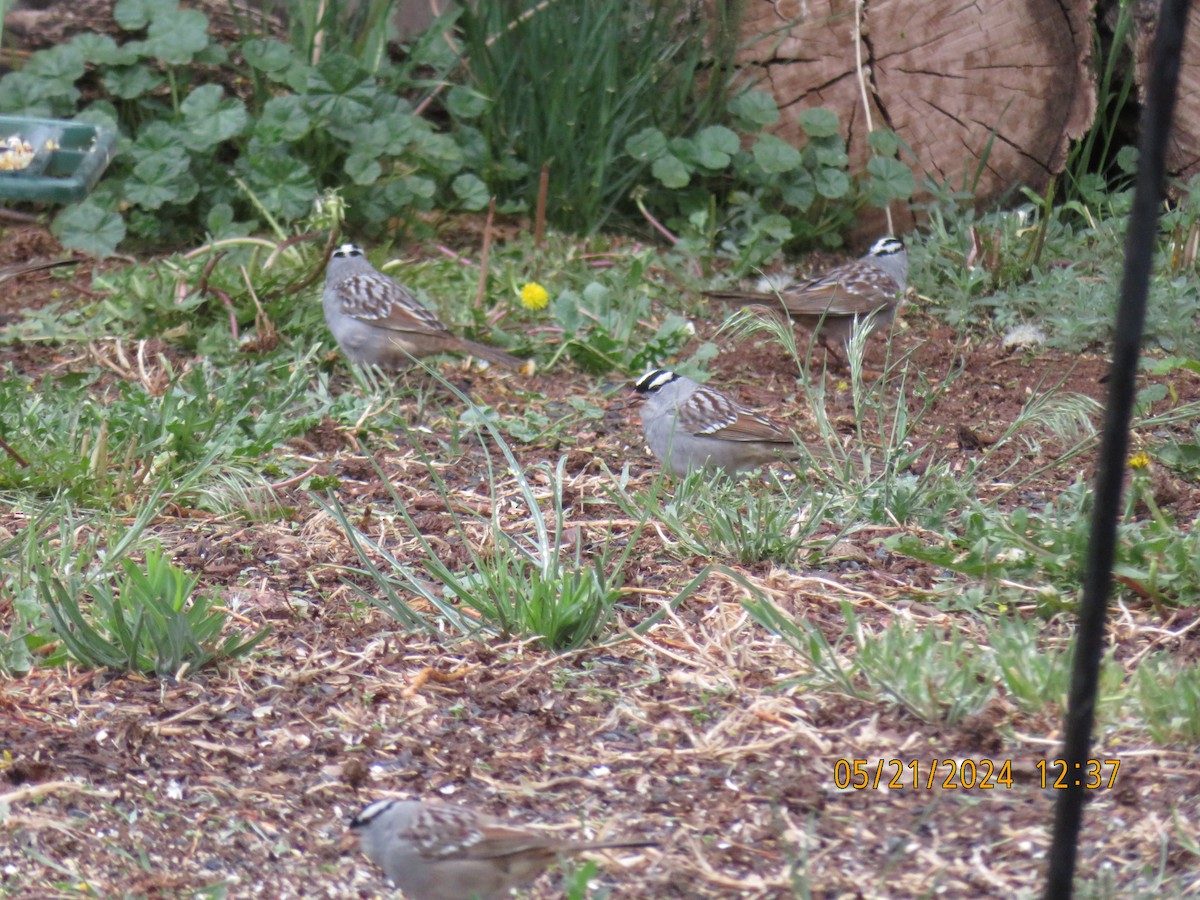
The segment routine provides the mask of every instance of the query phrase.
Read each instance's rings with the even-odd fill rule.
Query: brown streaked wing
[[[402,331],[446,332],[446,328],[434,314],[424,306],[403,286],[389,278],[376,273],[360,273],[341,280],[334,287],[343,312],[348,315],[378,327]]]
[[[790,434],[780,423],[752,413],[738,406],[721,394],[705,388],[698,388],[678,410],[678,423],[691,434],[728,440],[745,441],[791,442]]]
[[[833,273],[813,281],[791,287],[782,293],[783,303],[791,313],[806,315],[865,315],[887,304],[880,297],[881,293],[892,298],[899,293],[899,285],[882,271],[873,271],[869,273]]]
[[[451,805],[435,804],[426,804],[416,815],[408,828],[400,830],[400,837],[413,843],[427,857],[460,857],[471,847],[484,839],[482,828],[489,822],[469,810]]]
[[[466,849],[462,856],[473,859],[500,859],[518,854],[541,850],[545,853],[547,860],[553,857],[556,847],[567,848],[571,845],[569,841],[561,841],[549,836],[542,836],[526,830],[510,828],[498,825],[492,825],[487,828],[485,841]]]

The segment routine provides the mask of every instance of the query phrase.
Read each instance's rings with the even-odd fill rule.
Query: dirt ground
[[[658,848],[601,855],[599,881],[620,898],[1033,897],[1043,876],[1056,793],[1040,788],[1035,765],[1057,753],[1061,722],[1025,714],[1002,698],[959,727],[934,727],[892,706],[785,685],[803,667],[795,653],[750,620],[739,583],[717,574],[644,636],[631,631],[708,564],[708,558],[677,559],[653,527],[640,534],[609,643],[559,656],[517,641],[457,641],[406,634],[356,593],[340,568],[358,561],[335,522],[305,492],[285,487],[279,497],[290,516],[253,525],[183,509],[153,526],[175,560],[202,574],[251,629],[270,624],[274,631],[250,658],[174,682],[75,669],[41,670],[0,682],[0,897],[390,897],[383,877],[346,838],[346,819],[370,801],[390,795],[448,799],[567,834],[656,838]],[[1135,896],[1139,873],[1163,876],[1180,895],[1200,893],[1194,849],[1200,818],[1200,770],[1194,750],[1133,743],[1096,747],[1096,756],[1122,760],[1116,786],[1094,793],[1086,813],[1079,874],[1113,888],[1096,896]],[[995,435],[1046,382],[1102,400],[1104,361],[1096,356],[1007,353],[996,342],[965,338],[912,308],[893,339],[932,383],[962,371],[921,424],[922,434],[951,458],[976,455],[965,435]],[[903,617],[924,628],[973,627],[968,617],[940,611],[924,594],[939,572],[883,550],[880,541],[901,529],[880,527],[855,533],[843,558],[791,568],[759,564],[740,572],[781,607],[840,635],[843,602],[852,603],[867,628]],[[516,445],[523,464],[567,457],[572,510],[585,541],[620,513],[604,500],[600,461],[616,472],[628,460],[634,485],[649,484],[658,469],[641,449],[637,422],[619,398],[571,444]],[[353,517],[371,516],[388,540],[402,541],[389,519],[387,492],[356,437],[328,422],[291,446],[293,468],[338,476],[340,499]],[[922,779],[944,760],[1011,763],[1012,785],[972,790],[949,787],[839,789],[834,782],[839,760],[915,763]],[[793,393],[797,369],[764,339],[736,348],[723,336],[714,379],[754,407]],[[444,534],[449,519],[410,447],[367,447],[430,535]],[[1168,619],[1132,603],[1115,617],[1114,640],[1132,652],[1154,643],[1187,653],[1189,610]],[[529,404],[518,375],[454,369],[455,379],[502,414]],[[0,365],[31,375],[92,366],[65,348],[3,344]],[[43,272],[0,286],[0,316],[15,317],[62,284]],[[598,399],[597,381],[565,367],[536,377],[548,411],[573,395]],[[464,456],[446,463],[451,486],[479,503],[504,502],[481,493],[482,452],[465,444]],[[1162,498],[1172,515],[1189,522],[1200,508],[1199,491],[1164,475]],[[1094,462],[1091,457],[1029,485],[1018,500],[1061,489]],[[1010,480],[1048,461],[1015,449],[994,464]],[[1200,398],[1200,377],[1174,375],[1178,402]],[[0,535],[28,526],[26,513],[0,509]],[[540,879],[528,897],[563,896],[558,874]],[[848,412],[848,395],[830,380],[833,418]],[[0,631],[11,625],[13,599],[0,593]],[[5,245],[0,265],[31,248]],[[883,344],[875,343],[868,360],[882,364]]]

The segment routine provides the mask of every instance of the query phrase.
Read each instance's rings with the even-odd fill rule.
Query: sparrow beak
[[[616,409],[623,411],[640,409],[645,403],[647,398],[644,394],[638,393],[633,393],[626,397],[624,402],[615,406]]]

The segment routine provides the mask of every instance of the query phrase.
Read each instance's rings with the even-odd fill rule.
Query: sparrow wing
[[[423,806],[406,826],[400,826],[397,837],[413,844],[426,858],[461,858],[470,854],[471,849],[484,840],[484,829],[490,826],[490,820],[483,817],[466,808],[449,805],[428,803]]]
[[[342,312],[373,326],[397,331],[418,332],[441,334],[448,331],[434,313],[424,306],[405,288],[393,279],[378,273],[371,272],[352,275],[338,282],[334,287]]]
[[[886,299],[895,298],[900,292],[900,285],[879,267],[851,264],[836,268],[818,278],[792,286],[781,294],[783,306],[792,314],[814,316],[828,315],[843,316],[866,315],[886,305]]]
[[[858,267],[845,267],[832,270],[823,276],[788,287],[778,294],[761,292],[737,291],[704,291],[704,297],[743,304],[761,305],[771,308],[783,307],[791,315],[819,317],[823,315],[840,316],[867,315],[887,303],[881,297],[894,298],[901,292],[897,282],[876,266],[865,270]]]
[[[789,431],[779,422],[754,414],[732,402],[729,398],[715,391],[703,387],[695,390],[677,410],[677,420],[681,428],[694,435],[718,438],[724,440],[793,443]]]

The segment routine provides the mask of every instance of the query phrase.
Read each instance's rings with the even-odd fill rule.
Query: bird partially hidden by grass
[[[790,285],[775,293],[732,290],[705,291],[703,296],[736,304],[764,306],[811,330],[830,354],[842,365],[843,359],[831,342],[845,345],[851,335],[856,322],[871,316],[870,329],[874,333],[890,325],[903,303],[907,284],[908,261],[906,248],[898,238],[888,236],[877,240],[865,255],[854,261],[833,268],[817,277]]]

